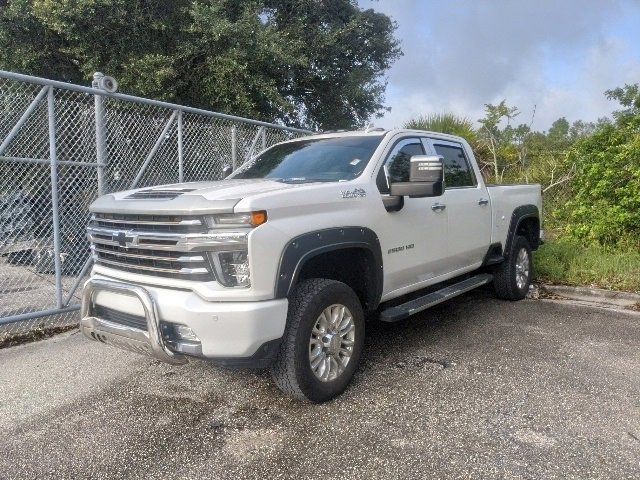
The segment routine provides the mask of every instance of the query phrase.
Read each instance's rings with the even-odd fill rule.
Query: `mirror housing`
[[[444,157],[440,156],[415,155],[410,158],[410,181],[392,183],[390,187],[390,194],[393,196],[407,196],[411,198],[438,197],[442,195],[444,191]]]

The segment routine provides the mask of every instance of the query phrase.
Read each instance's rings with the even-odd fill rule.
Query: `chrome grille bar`
[[[131,236],[132,240],[125,245],[133,248],[188,252],[195,251],[214,251],[218,248],[228,249],[229,245],[245,246],[247,242],[246,231],[232,231],[182,234],[147,231],[132,231]],[[87,230],[89,239],[92,243],[116,246],[125,246],[113,237],[119,231],[106,228],[89,226]]]
[[[203,255],[195,255],[174,257],[166,256],[153,255],[151,250],[149,254],[141,254],[119,251],[121,250],[108,250],[92,245],[91,250],[100,254],[116,255],[122,257],[146,260],[154,260],[168,262],[191,263],[199,263],[207,261]]]
[[[163,221],[141,220],[110,219],[106,218],[95,218],[95,222],[115,224],[140,225],[154,225],[163,226],[167,225],[172,226],[180,226],[203,225],[202,220],[198,219],[194,219],[175,221]]]
[[[89,226],[95,228],[103,228],[120,230],[147,231],[166,233],[203,233],[208,230],[203,218],[190,216],[184,217],[169,215],[146,215],[124,214],[111,214],[97,213],[92,215]]]
[[[154,272],[169,273],[179,275],[209,274],[209,270],[205,267],[199,268],[189,268],[171,269],[138,265],[134,265],[124,264],[118,261],[107,260],[103,258],[99,258],[98,262],[119,267],[126,267],[131,269],[149,271]]]

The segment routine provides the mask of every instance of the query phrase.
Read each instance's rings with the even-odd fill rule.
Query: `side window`
[[[388,180],[389,184],[395,182],[408,182],[410,170],[410,158],[415,155],[424,155],[425,153],[421,142],[418,138],[402,139],[395,145],[378,173],[376,181],[378,188],[381,193],[389,193],[389,187],[387,183],[386,171],[389,176]]]
[[[433,143],[437,154],[444,157],[445,171],[445,187],[468,187],[476,185],[475,176],[466,159],[462,148],[454,146],[444,145]]]

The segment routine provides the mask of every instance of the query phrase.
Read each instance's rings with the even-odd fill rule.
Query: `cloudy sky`
[[[522,113],[518,119],[519,123],[530,123],[535,105],[534,129],[546,130],[555,119],[564,116],[569,120],[594,120],[611,112],[616,106],[602,95],[605,90],[628,83],[640,82],[640,0],[448,0],[358,0],[362,8],[373,8],[390,16],[398,23],[397,37],[401,40],[404,54],[388,73],[387,104],[393,110],[375,122],[377,126],[390,127],[398,126],[416,114],[451,111],[475,121],[482,117],[484,103],[497,103],[505,98],[508,104],[518,106]]]

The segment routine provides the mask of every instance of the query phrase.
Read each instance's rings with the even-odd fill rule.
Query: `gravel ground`
[[[319,406],[298,403],[279,394],[266,373],[223,370],[198,361],[178,368],[87,341],[78,334],[65,334],[41,342],[0,350],[0,478],[281,478],[584,478],[640,478],[640,314],[578,306],[566,302],[530,300],[515,303],[499,302],[482,290],[441,305],[398,325],[369,324],[364,363],[350,389],[338,400]]]

